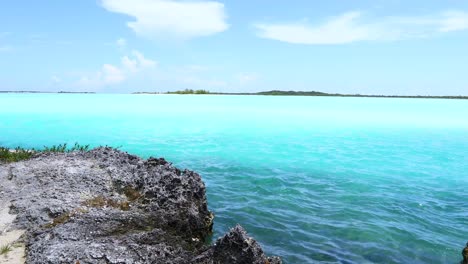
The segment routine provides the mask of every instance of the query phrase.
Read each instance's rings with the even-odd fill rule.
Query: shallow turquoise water
[[[461,258],[461,249],[468,239],[468,101],[458,100],[361,98],[307,97],[213,96],[141,95],[4,94],[0,94],[0,145],[31,147],[39,147],[63,142],[119,146],[124,150],[143,156],[162,156],[179,166],[200,172],[207,185],[210,209],[215,213],[215,239],[237,223],[241,223],[264,247],[268,254],[280,255],[286,263],[446,263],[457,263]]]

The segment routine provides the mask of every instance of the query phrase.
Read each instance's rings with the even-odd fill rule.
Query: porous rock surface
[[[11,202],[10,213],[17,215],[13,228],[27,230],[22,239],[26,246],[26,263],[204,263],[208,264],[223,263],[282,263],[278,257],[268,258],[257,243],[248,236],[242,227],[237,226],[211,246],[207,246],[204,242],[211,233],[214,215],[208,210],[203,181],[197,173],[187,170],[181,171],[163,159],[150,158],[146,160],[115,149],[101,147],[88,152],[56,153],[43,153],[25,161],[0,165],[0,202]]]

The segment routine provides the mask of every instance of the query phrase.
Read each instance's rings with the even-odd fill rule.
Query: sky
[[[88,91],[102,93],[128,93],[138,91],[164,92],[185,89],[203,89],[215,92],[254,92],[272,90],[292,90],[355,94],[420,95],[468,95],[468,0],[356,0],[352,1],[334,0],[323,1],[301,0],[278,1],[262,0],[88,0],[73,1],[53,0],[5,0],[0,3],[0,90],[77,91]]]

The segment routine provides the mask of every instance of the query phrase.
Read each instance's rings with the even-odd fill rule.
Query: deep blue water
[[[214,239],[239,222],[262,244],[267,253],[281,256],[288,263],[456,263],[461,259],[461,250],[468,239],[468,100],[357,98],[311,97],[225,96],[28,94],[0,94],[0,145],[38,148],[44,145],[79,142],[83,144],[121,146],[123,150],[146,157],[153,156],[164,157],[180,167],[194,170],[200,173],[207,185],[209,208],[216,214]]]

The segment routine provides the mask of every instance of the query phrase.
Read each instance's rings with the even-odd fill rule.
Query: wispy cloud
[[[57,77],[59,76],[53,75],[51,78],[52,83],[54,84],[58,84],[62,82],[61,78]]]
[[[129,15],[136,20],[126,24],[138,35],[150,38],[163,38],[167,37],[176,38],[190,38],[210,35],[224,31],[229,27],[226,21],[227,16],[223,4],[219,2],[211,1],[185,1],[163,0],[102,0],[102,6],[109,11]]]
[[[83,74],[83,72],[69,72],[68,75],[74,78],[63,81],[60,77],[54,75],[51,79],[53,84],[61,83],[59,84],[69,83],[75,90],[86,91],[128,92],[131,91],[157,91],[164,92],[170,90],[183,89],[187,88],[194,89],[222,90],[227,88],[229,83],[211,71],[208,66],[194,64],[173,66],[161,65],[157,62],[144,56],[140,51],[134,50],[132,52],[120,58],[120,62],[115,64],[106,63],[97,70]]]
[[[236,77],[240,84],[241,85],[245,85],[255,81],[258,80],[258,74],[254,73],[241,73],[236,76]]]
[[[440,23],[439,31],[444,32],[455,31],[464,30],[468,29],[468,12],[454,11],[451,11],[444,13],[444,18],[438,22]]]
[[[321,24],[310,24],[305,21],[292,23],[263,23],[255,24],[259,37],[297,44],[344,44],[359,41],[391,41],[403,39],[429,37],[448,32],[464,30],[468,29],[468,12],[458,11],[448,11],[433,15],[424,16],[402,17],[397,16],[374,19],[368,19],[362,12],[352,11],[329,19]]]
[[[206,89],[207,87],[212,88],[222,88],[227,86],[228,85],[226,81],[217,79],[215,78],[204,78],[197,76],[179,76],[177,80],[173,80],[176,82],[179,82],[185,85],[189,85],[191,87],[203,87]]]
[[[10,45],[0,45],[0,52],[8,52],[13,50],[13,47]]]
[[[13,47],[11,45],[3,44],[0,43],[0,52],[5,52],[12,51],[13,49]],[[0,39],[1,39],[11,34],[10,32],[0,32]]]
[[[122,50],[126,48],[127,44],[127,43],[126,39],[122,38],[119,38],[116,42],[117,47]]]
[[[121,83],[125,81],[130,77],[138,73],[148,69],[154,68],[157,64],[157,62],[146,58],[144,56],[141,52],[134,50],[131,55],[122,56],[120,65],[104,64],[101,69],[92,74],[82,76],[76,84],[77,87],[88,89],[95,89],[107,86],[114,85]]]

